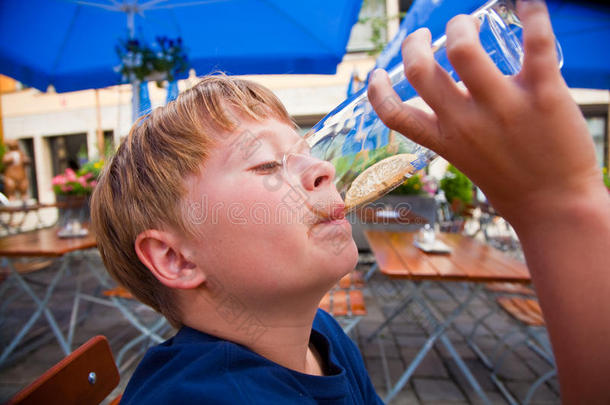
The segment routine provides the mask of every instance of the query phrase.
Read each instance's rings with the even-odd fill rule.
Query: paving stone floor
[[[367,338],[381,324],[406,292],[407,284],[390,282],[377,272],[366,285],[365,296],[368,313],[350,334],[361,350],[371,378],[382,399],[386,393],[386,376],[393,384],[426,341],[429,325],[421,309],[410,307],[404,311],[371,342]],[[477,404],[482,403],[461,373],[445,347],[436,343],[406,385],[391,403],[396,404]],[[40,346],[0,367],[0,402],[3,402],[63,357],[61,350],[44,321],[40,319],[24,340]],[[75,334],[75,346],[83,343],[94,335],[102,334],[108,337],[115,356],[123,344],[139,335],[117,310],[97,304],[83,306],[82,317]],[[492,381],[488,370],[466,343],[461,334],[470,331],[476,318],[488,312],[491,304],[482,298],[475,298],[469,306],[469,311],[456,318],[455,327],[446,334],[493,404],[507,404]],[[547,363],[525,345],[521,345],[507,355],[500,373],[511,394],[522,401],[532,381],[550,369]],[[24,296],[12,297],[10,288],[0,299],[0,347],[4,348],[33,309],[30,299]],[[51,309],[61,325],[69,323],[72,293],[76,277],[81,277],[85,290],[94,290],[97,282],[79,269],[73,269],[73,273],[61,281],[53,297]],[[475,339],[480,348],[489,356],[501,336],[516,327],[516,323],[501,311],[487,319],[477,331]],[[428,299],[438,316],[446,316],[456,305],[447,291],[461,299],[466,293],[466,287],[457,283],[428,287]],[[558,381],[554,377],[538,389],[531,404],[560,404]],[[39,295],[51,277],[57,264],[48,269],[31,274],[27,277]],[[137,362],[137,358],[121,373],[121,382],[115,393],[120,393],[124,388]],[[145,318],[155,316],[139,303],[134,309]],[[87,257],[97,266],[102,266],[97,252],[91,251]],[[358,268],[363,271],[368,268],[367,258],[365,254]],[[518,334],[508,342],[515,344],[522,335]]]

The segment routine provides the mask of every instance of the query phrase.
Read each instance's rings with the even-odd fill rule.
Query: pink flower
[[[435,179],[430,176],[424,176],[423,181],[423,189],[431,196],[435,194],[438,188],[438,186],[435,180]]]
[[[69,192],[73,190],[73,186],[64,184],[65,185],[61,185],[61,190],[64,192]]]
[[[56,175],[52,180],[52,185],[61,185],[66,183],[66,181],[65,176],[61,175]]]
[[[90,187],[92,187],[92,188],[96,186],[97,185],[97,181],[94,180],[89,183]]]
[[[93,175],[91,172],[89,172],[85,174],[81,177],[84,178],[86,180],[90,179]]]
[[[67,180],[68,181],[70,182],[77,181],[77,177],[76,174],[73,169],[69,168],[68,167],[65,171],[65,176]]]
[[[78,177],[77,180],[78,183],[85,188],[88,186],[87,181],[84,177]]]

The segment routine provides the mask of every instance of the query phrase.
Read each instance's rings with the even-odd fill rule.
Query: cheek
[[[272,228],[276,232],[284,232],[299,226],[303,227],[310,214],[307,205],[308,195],[297,187],[293,187],[283,180],[279,173],[265,176],[255,176],[249,181],[236,184],[230,199],[235,202],[228,207],[228,217],[232,224],[237,224],[245,226],[253,226],[257,228],[261,225],[266,225],[270,228],[269,233],[273,233]]]
[[[220,253],[227,252],[240,252],[249,251],[252,246],[257,250],[258,256],[280,255],[286,250],[293,252],[306,244],[307,226],[303,224],[307,213],[306,207],[290,196],[290,188],[282,187],[270,192],[254,182],[254,184],[245,184],[240,187],[235,187],[232,191],[213,194],[215,198],[205,197],[195,206],[197,212],[192,210],[191,218],[197,218],[197,227],[207,245]]]

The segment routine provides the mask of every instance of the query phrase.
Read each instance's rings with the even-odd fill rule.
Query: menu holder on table
[[[446,254],[450,254],[452,250],[451,248],[439,239],[434,239],[433,241],[429,241],[425,242],[415,239],[413,243],[416,247],[423,251],[427,253]]]

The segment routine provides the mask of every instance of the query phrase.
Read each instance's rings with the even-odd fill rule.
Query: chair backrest
[[[106,398],[118,384],[120,377],[106,337],[100,335],[91,339],[74,351],[13,397],[7,404],[34,404],[51,403],[74,404],[98,404]]]

